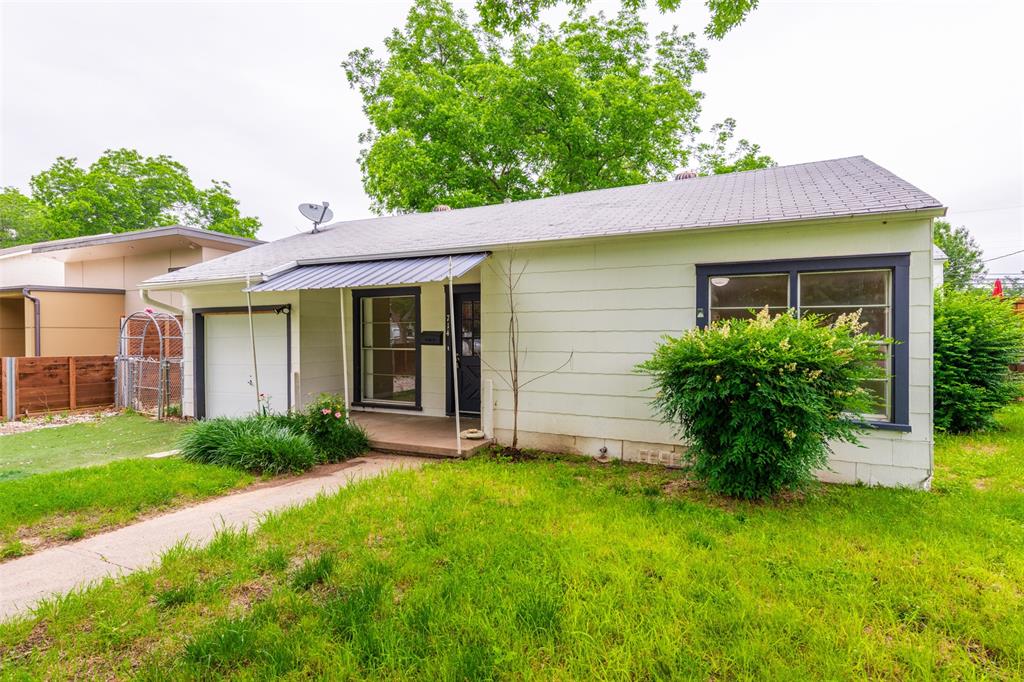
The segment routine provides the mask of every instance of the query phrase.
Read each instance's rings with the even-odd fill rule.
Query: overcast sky
[[[357,164],[358,135],[366,126],[357,94],[348,89],[340,63],[350,49],[379,45],[389,30],[403,21],[410,2],[257,3],[37,2],[4,2],[0,11],[0,98],[0,184],[27,188],[28,179],[63,154],[89,164],[106,148],[129,147],[148,155],[168,154],[186,165],[199,185],[213,178],[229,180],[244,212],[262,219],[261,239],[276,239],[309,227],[295,209],[299,202],[329,200],[339,219],[370,215]],[[705,94],[703,125],[734,115],[741,134],[757,142],[781,164],[863,154],[937,197],[949,207],[950,221],[970,227],[990,259],[1024,247],[1024,90],[1022,86],[1024,2],[957,1],[789,2],[764,0],[746,23],[710,47],[709,71],[696,84]],[[702,1],[683,0],[683,9],[670,15],[647,12],[654,30],[673,25],[699,32],[706,19]],[[1024,254],[991,262],[994,273],[1024,270]],[[615,10],[617,2],[598,3],[593,6]]]

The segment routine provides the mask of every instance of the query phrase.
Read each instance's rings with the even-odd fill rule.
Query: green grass
[[[303,507],[270,517],[255,533],[223,533],[205,550],[178,548],[168,553],[159,568],[44,603],[32,617],[0,625],[0,674],[29,679],[83,677],[294,679],[320,678],[457,679],[800,679],[917,678],[1020,679],[1024,671],[1024,406],[1015,406],[1000,418],[1008,432],[940,440],[934,493],[826,485],[803,498],[764,504],[730,502],[678,482],[680,474],[650,467],[586,463],[553,459],[514,464],[483,460],[438,464],[360,483]]]
[[[93,422],[41,429],[22,433],[0,436],[0,481],[38,474],[86,467],[172,449],[184,424],[177,422],[160,422],[135,414],[122,414]]]
[[[141,459],[119,461],[99,466],[32,476],[16,480],[0,481],[0,560],[28,554],[36,546],[73,541],[102,530],[126,524],[145,514],[222,494],[252,482],[252,477],[235,469],[184,462],[175,458],[157,460]]]

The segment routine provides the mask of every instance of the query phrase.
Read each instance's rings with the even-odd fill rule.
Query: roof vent
[[[698,177],[698,175],[694,170],[686,169],[675,174],[674,179],[678,181],[679,180],[683,180],[690,179]]]
[[[443,204],[438,204],[433,207],[432,212],[439,212],[450,211],[452,210],[450,206]]]

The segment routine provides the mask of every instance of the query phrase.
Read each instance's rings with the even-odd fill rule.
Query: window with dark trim
[[[797,313],[812,312],[833,319],[841,314],[860,311],[862,321],[867,323],[867,331],[879,333],[895,340],[895,344],[882,344],[883,362],[890,379],[870,382],[864,386],[876,397],[877,413],[863,416],[873,425],[884,429],[909,430],[909,360],[907,343],[909,339],[909,254],[890,254],[873,256],[701,265],[697,267],[697,320],[700,327],[718,320],[750,316],[752,311],[768,307],[773,314],[793,308]]]
[[[417,409],[420,405],[420,349],[418,340],[420,328],[419,288],[396,288],[392,289],[358,290],[353,292],[355,392],[356,402],[361,404]]]

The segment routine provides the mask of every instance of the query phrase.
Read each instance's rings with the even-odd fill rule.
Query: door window
[[[415,405],[417,376],[416,369],[416,297],[411,295],[362,297],[360,301],[361,325],[361,399],[376,402],[390,402]]]

